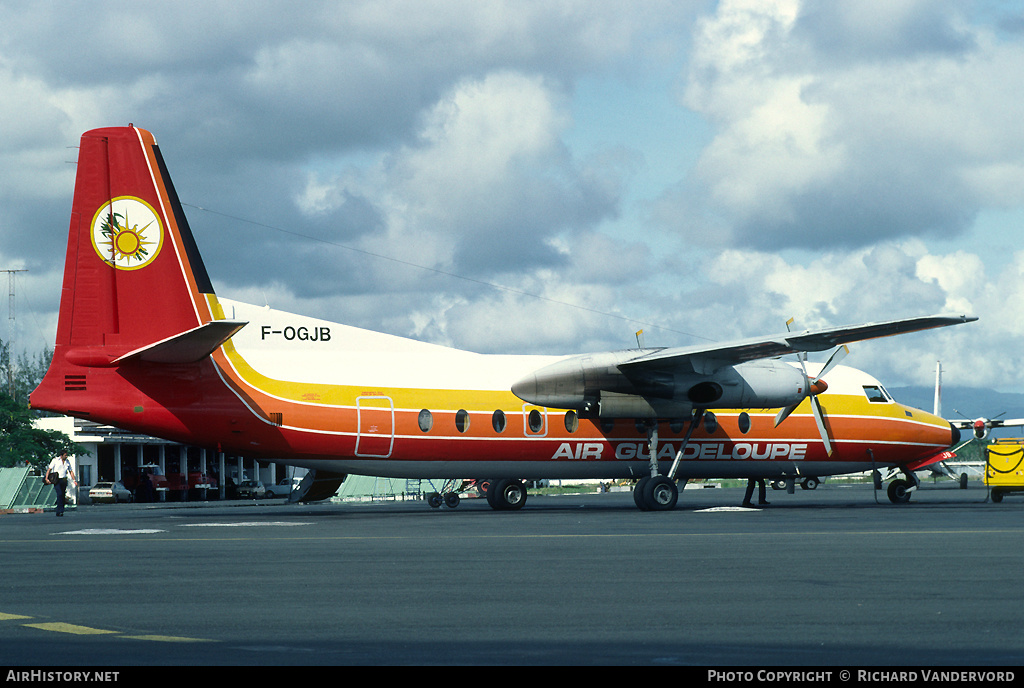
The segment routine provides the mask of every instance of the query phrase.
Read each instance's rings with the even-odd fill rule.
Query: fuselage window
[[[750,431],[751,425],[751,420],[749,414],[743,411],[738,418],[738,423],[739,429],[742,434],[746,434]]]
[[[426,409],[422,409],[418,415],[418,423],[419,427],[422,432],[429,432],[432,427],[432,413]]]
[[[578,428],[578,417],[575,411],[570,410],[566,412],[564,422],[566,430],[570,433],[575,433]]]
[[[495,432],[502,433],[506,427],[506,418],[504,412],[499,409],[492,414],[492,426]]]
[[[456,428],[461,434],[468,430],[470,421],[469,414],[466,410],[460,410],[456,412],[455,420]]]
[[[670,426],[671,433],[678,434],[683,431],[686,423],[685,419],[678,418],[670,419],[669,427]]]
[[[533,408],[528,415],[528,422],[531,433],[540,433],[543,428],[543,417],[539,410]]]
[[[864,386],[863,389],[870,403],[887,403],[889,399],[887,394],[883,388],[879,386]]]
[[[712,412],[709,411],[704,414],[704,426],[707,434],[713,434],[717,430],[718,426],[717,419]]]
[[[599,420],[600,422],[601,431],[606,434],[611,433],[614,428],[615,424],[615,419],[603,418]]]

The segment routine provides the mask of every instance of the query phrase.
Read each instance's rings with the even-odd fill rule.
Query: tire
[[[648,511],[648,505],[644,498],[644,492],[646,485],[650,482],[651,478],[650,476],[645,476],[636,483],[633,489],[633,495],[634,501],[638,509],[642,511]]]
[[[451,492],[444,495],[444,502],[447,507],[453,509],[459,506],[460,498],[458,494],[453,492]]]
[[[888,499],[894,504],[902,504],[909,503],[912,493],[908,491],[909,485],[908,481],[901,479],[890,481],[887,491]]]
[[[813,490],[817,488],[820,483],[819,479],[812,477],[810,477],[801,482],[801,488],[807,490]]]
[[[965,473],[961,473],[959,481],[959,485],[960,489],[968,489],[968,475]]]
[[[643,500],[649,511],[667,511],[675,508],[678,498],[678,489],[675,482],[664,476],[657,476],[650,479],[643,488]]]
[[[490,480],[486,485],[485,497],[489,506],[494,510],[498,510],[499,508],[496,498],[496,492],[497,480]]]
[[[522,508],[527,499],[527,489],[521,481],[513,479],[502,479],[492,486],[490,493],[494,496],[489,499],[493,508],[497,510],[518,510]]]
[[[443,498],[439,493],[435,492],[431,492],[426,496],[426,500],[428,504],[431,508],[439,508],[443,503]]]
[[[998,503],[1002,502],[1003,498],[1003,493],[999,489],[993,488],[991,492],[991,498],[994,503]]]

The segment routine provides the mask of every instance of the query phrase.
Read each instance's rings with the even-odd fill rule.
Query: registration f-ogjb
[[[757,477],[789,481],[882,468],[901,468],[904,476],[890,483],[890,499],[905,502],[916,483],[913,471],[941,459],[960,432],[936,415],[897,404],[875,378],[839,364],[848,343],[972,321],[967,316],[931,316],[813,331],[793,332],[729,343],[677,348],[647,348],[560,357],[482,355],[217,298],[154,136],[131,126],[88,131],[81,140],[53,364],[31,398],[32,406],[231,454],[311,469],[320,485],[336,488],[346,474],[432,479],[487,478],[489,503],[496,509],[521,508],[527,496],[522,478],[638,478],[634,499],[641,510],[674,508],[680,479],[721,477]],[[836,350],[824,366],[807,363],[806,353]]]

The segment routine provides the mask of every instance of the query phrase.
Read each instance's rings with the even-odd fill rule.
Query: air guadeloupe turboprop
[[[694,478],[757,477],[790,482],[882,468],[903,471],[888,487],[892,501],[906,501],[917,482],[913,471],[942,459],[960,432],[938,416],[896,403],[874,377],[838,364],[847,343],[973,321],[968,316],[929,316],[682,348],[647,348],[558,357],[482,355],[216,297],[156,140],[150,132],[131,126],[91,130],[81,140],[53,362],[30,400],[31,406],[229,454],[307,468],[315,478],[307,499],[333,493],[348,474],[445,480],[486,478],[488,503],[495,509],[520,509],[527,497],[524,479],[561,478],[637,479],[633,497],[641,510],[666,510],[676,506],[679,482]],[[825,366],[808,364],[806,353],[837,350]]]

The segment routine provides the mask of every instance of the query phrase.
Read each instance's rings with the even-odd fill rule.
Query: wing
[[[512,385],[512,392],[526,402],[557,408],[572,408],[590,414],[597,408],[603,417],[683,417],[693,408],[767,408],[790,407],[814,392],[805,374],[782,362],[774,361],[753,362],[798,352],[819,351],[852,342],[974,321],[974,316],[930,316],[774,336],[706,346],[608,352],[568,357],[531,373]]]
[[[689,368],[699,374],[709,374],[722,367],[759,359],[772,358],[794,353],[823,351],[844,344],[975,321],[978,317],[966,316],[933,315],[927,316],[795,333],[785,333],[772,336],[706,346],[667,348],[643,353],[620,364],[622,368],[652,369]]]

